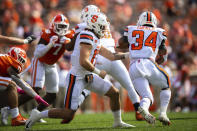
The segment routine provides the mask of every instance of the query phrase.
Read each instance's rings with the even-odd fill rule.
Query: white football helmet
[[[62,36],[66,35],[67,32],[69,27],[69,22],[67,18],[62,14],[57,14],[59,15],[56,15],[53,19],[51,23],[50,28],[53,29],[53,30],[57,35]]]
[[[88,17],[87,22],[87,28],[88,28],[94,31],[100,38],[104,36],[105,30],[106,32],[109,28],[109,24],[110,25],[108,21],[107,22],[107,18],[106,15],[102,13],[97,12],[92,14]]]
[[[155,15],[153,15],[155,14],[149,11],[146,12],[143,12],[139,17],[138,21],[137,22],[137,26],[150,25],[154,27],[157,27],[157,19]]]
[[[97,6],[93,5],[89,5],[87,6],[82,10],[81,14],[81,18],[82,22],[86,22],[88,18],[91,14],[96,12],[100,12],[100,10]]]

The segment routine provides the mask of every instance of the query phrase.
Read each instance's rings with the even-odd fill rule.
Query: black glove
[[[23,43],[27,44],[32,42],[37,39],[36,38],[34,35],[32,35],[28,36],[26,39],[25,37],[25,42]]]
[[[88,74],[86,75],[85,76],[85,80],[88,84],[89,83],[93,82],[93,74]]]

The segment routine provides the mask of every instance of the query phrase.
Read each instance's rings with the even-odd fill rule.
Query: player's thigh
[[[111,69],[112,70],[108,73],[114,78],[125,88],[129,87],[132,83],[129,75],[128,71],[123,63],[119,60],[117,61],[112,62]]]
[[[0,77],[0,92],[2,92],[6,90],[11,82],[12,82],[12,79],[9,77]]]
[[[86,86],[86,90],[87,89],[96,93],[102,95],[106,94],[108,92],[112,85],[108,80],[103,79],[97,75],[95,74],[93,74],[93,82],[89,85],[91,86]]]
[[[59,79],[58,72],[56,66],[57,65],[45,65],[45,78],[46,92],[51,93],[57,93],[59,90]]]
[[[43,64],[43,63],[40,62],[37,58],[33,58],[32,63],[32,69],[31,82],[31,86],[34,87],[38,87],[42,88],[44,87],[45,77],[45,68]]]
[[[144,67],[139,66],[139,63],[135,62],[136,63],[131,64],[129,70],[129,74],[132,81],[135,79],[139,78],[144,77],[145,72],[144,74],[143,69]]]
[[[86,85],[85,81],[83,80],[85,79],[77,78],[79,77],[73,75],[69,73],[68,74],[66,80],[66,93],[64,101],[64,105],[66,109],[67,108],[73,110],[77,110],[79,105],[78,104],[80,100],[80,96],[82,92],[82,91]]]
[[[111,61],[104,57],[100,55],[97,57],[96,66],[95,64],[96,68],[97,68],[101,70],[105,70],[106,72],[110,72],[111,68]]]
[[[149,77],[148,78],[149,81],[153,86],[161,88],[169,88],[170,86],[170,79],[168,74],[164,69],[160,67],[156,64],[152,63],[152,67],[148,70],[151,70],[151,76]]]

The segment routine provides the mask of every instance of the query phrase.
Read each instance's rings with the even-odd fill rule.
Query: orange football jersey
[[[12,66],[13,67],[17,70],[18,70],[19,74],[22,70],[22,65],[13,58],[10,56],[6,54],[0,54],[0,76],[7,77],[9,77],[8,71],[7,73],[8,68]]]
[[[40,61],[47,64],[51,65],[57,62],[59,58],[63,55],[66,49],[65,48],[65,44],[62,44],[58,41],[60,41],[60,38],[58,38],[58,39],[52,48],[43,56],[39,58]],[[42,39],[46,41],[47,43],[48,44],[50,40],[51,37],[58,34],[55,33],[51,30],[47,29],[43,29],[42,31],[41,38]],[[69,30],[67,34],[64,36],[71,39],[74,37],[74,32],[71,30]]]

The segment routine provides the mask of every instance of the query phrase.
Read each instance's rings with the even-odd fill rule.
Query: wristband
[[[99,75],[101,71],[97,68],[95,67],[93,71],[93,73],[98,74]]]

